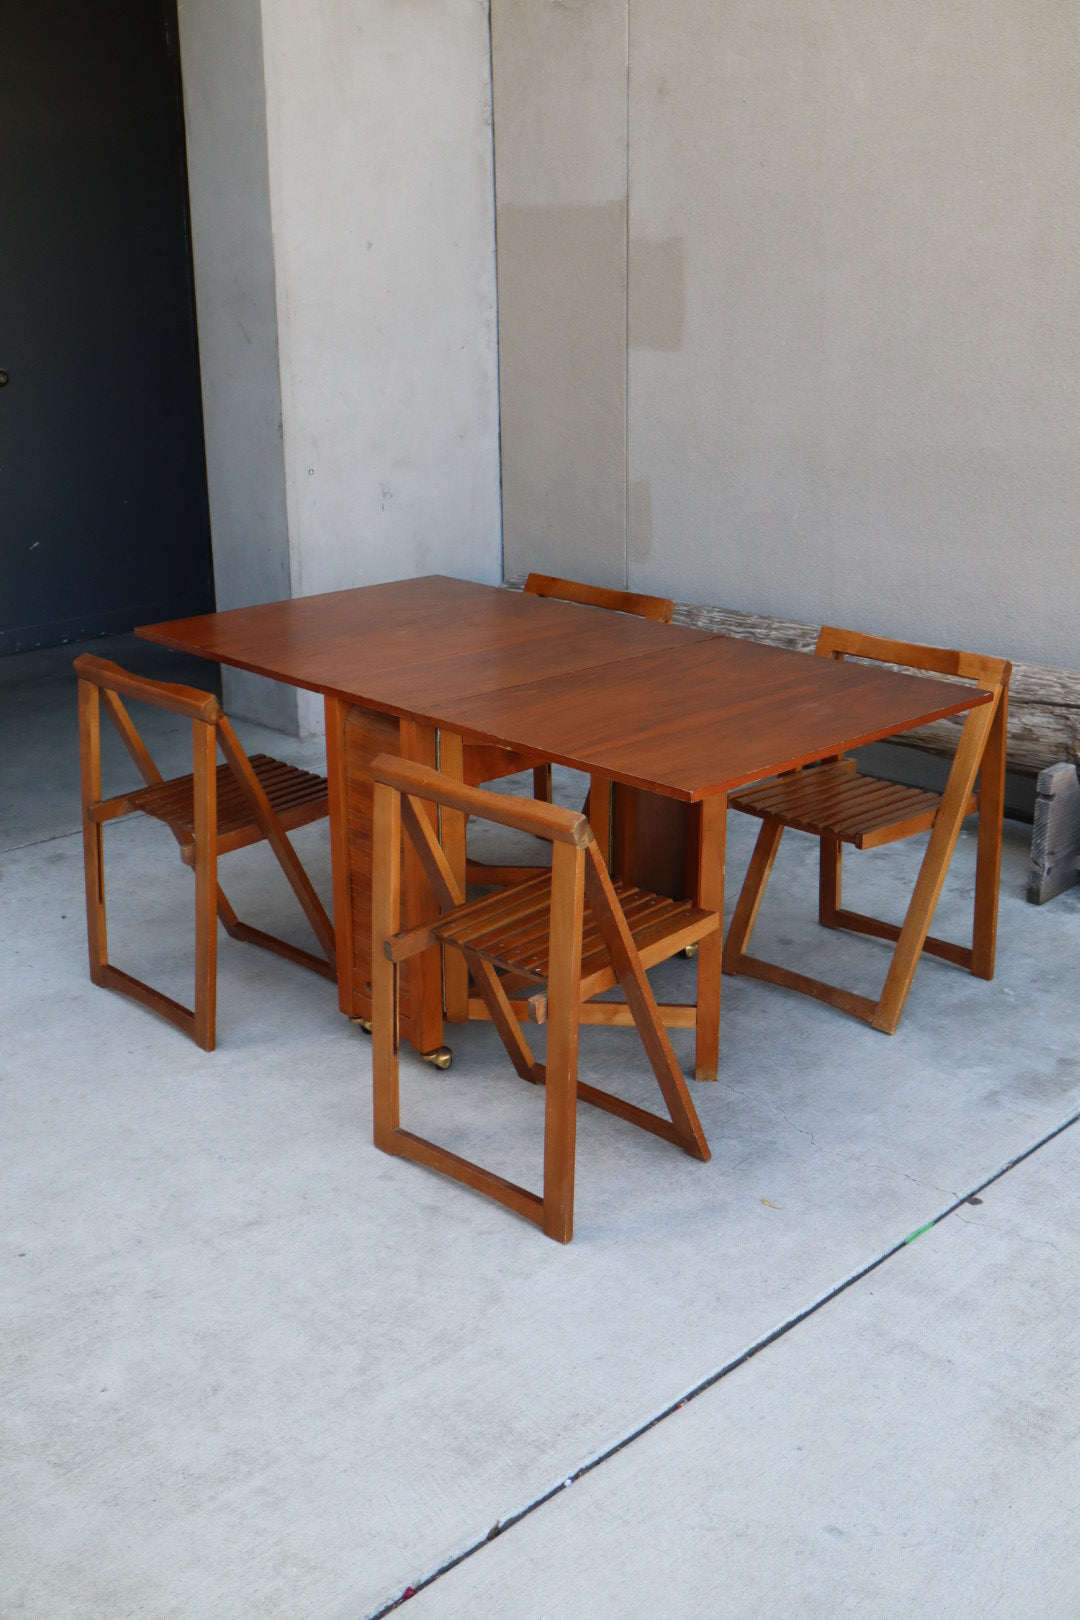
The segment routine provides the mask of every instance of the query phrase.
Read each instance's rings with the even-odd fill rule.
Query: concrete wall
[[[503,388],[506,572],[555,567],[609,582],[620,574],[618,525],[601,526],[588,500],[565,500],[587,457],[592,491],[625,476],[622,576],[636,588],[810,619],[826,619],[1077,667],[1080,337],[1080,213],[1074,203],[1080,144],[1080,30],[1065,0],[838,0],[668,0],[662,8],[600,0],[495,0],[495,91],[502,356],[522,355],[561,305],[575,320],[587,304],[610,331],[627,318],[627,457],[601,432],[617,382],[612,359],[594,374],[537,361],[531,399]],[[565,222],[553,222],[542,293],[532,289],[526,254],[502,254],[505,211],[545,210],[570,199],[628,213],[623,287],[612,250],[602,291],[581,276]],[[568,125],[595,190],[567,199]],[[556,441],[558,423],[592,423],[573,443]],[[592,84],[581,85],[581,39],[596,67]],[[620,194],[615,153],[628,132],[626,175]],[[557,533],[534,492],[552,487]],[[527,54],[542,27],[544,56],[528,73]],[[616,57],[629,67],[620,105]]]
[[[210,490],[220,605],[324,591],[431,571],[495,581],[501,574],[494,237],[489,38],[486,0],[243,0],[216,8],[205,0],[180,0],[200,329],[209,452],[222,471]],[[232,241],[244,295],[267,292],[274,311],[274,383],[261,376],[256,405],[253,368],[236,339],[231,286],[209,272]],[[272,589],[259,558],[260,539],[234,519],[268,470],[276,525],[287,534],[286,571],[277,546]],[[247,103],[249,88],[263,144],[250,163],[233,148],[235,114],[224,91]],[[250,454],[254,421],[271,403],[278,427],[272,472],[261,431],[258,456]],[[301,726],[318,726],[319,707],[301,694]]]
[[[499,327],[505,556],[508,574],[534,565],[604,584],[622,584],[625,572],[626,422],[626,1],[493,0],[491,23],[496,112]]]
[[[178,0],[207,466],[217,605],[222,609],[289,596],[291,578],[282,438],[276,295],[267,164],[265,100],[260,0]],[[290,731],[298,727],[297,693],[237,672],[225,671],[225,696],[228,707]]]

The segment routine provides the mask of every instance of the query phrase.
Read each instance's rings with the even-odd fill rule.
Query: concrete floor
[[[416,1616],[1077,1615],[1080,1559],[1072,1531],[1080,1477],[1076,1408],[1080,1078],[1076,1063],[1080,889],[1036,910],[1023,900],[1029,829],[1007,825],[998,977],[989,985],[927,959],[892,1039],[768,986],[725,980],[721,1083],[694,1090],[714,1158],[705,1166],[595,1110],[581,1109],[575,1241],[565,1250],[483,1199],[371,1147],[369,1043],[337,1014],[334,987],[263,953],[222,940],[218,1051],[208,1056],[141,1008],[90,986],[86,970],[71,649],[2,661],[0,884],[5,951],[0,1160],[0,1328],[5,1366],[0,1494],[0,1616],[353,1619],[387,1612],[410,1586]],[[450,1145],[536,1184],[541,1099],[514,1079],[488,1027],[454,1030],[450,1073],[404,1063],[406,1120]],[[163,830],[125,823],[108,830],[113,952],[183,996],[190,973],[190,882]],[[874,943],[822,936],[814,921],[813,850],[789,834],[760,927],[760,945],[874,988],[885,957]],[[293,902],[263,849],[230,858],[225,883],[242,914],[291,931]],[[648,1101],[651,1082],[632,1031],[584,1031],[582,1070]],[[850,861],[853,901],[896,915],[919,850],[902,846]],[[961,935],[970,898],[975,838],[963,836],[936,926]],[[159,650],[116,642],[100,650],[206,685]],[[322,747],[240,727],[245,741],[311,764]],[[728,872],[732,904],[755,828],[732,815]],[[152,729],[164,768],[181,768],[187,727],[158,722]],[[322,891],[329,891],[324,827],[298,839]]]

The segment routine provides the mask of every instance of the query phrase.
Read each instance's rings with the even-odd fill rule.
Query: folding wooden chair
[[[77,658],[84,846],[90,971],[93,983],[122,992],[167,1018],[209,1052],[215,1045],[217,918],[232,937],[258,945],[333,980],[337,978],[334,929],[286,833],[328,815],[327,780],[262,754],[248,758],[214,696],[189,687],[163,683],[125,672],[113,663],[88,654]],[[196,897],[195,1007],[191,1010],[108,962],[102,831],[103,823],[138,811],[167,824],[179,844],[182,860],[194,870]],[[240,921],[217,882],[217,857],[262,840],[269,842],[325,954],[318,956]],[[193,773],[164,781],[121,699],[132,699],[191,719],[193,731]],[[102,700],[146,786],[105,799],[101,797],[100,704]],[[226,763],[215,764],[218,745]]]
[[[457,738],[446,738],[448,749],[461,748],[460,765],[453,760],[448,761],[451,772],[467,783],[477,785],[532,769],[535,798],[550,802],[552,797],[552,765],[540,756],[493,744],[462,743]],[[523,593],[625,613],[655,622],[670,623],[673,616],[673,603],[671,599],[596,586],[558,577],[529,573]],[[472,861],[467,865],[468,881],[488,885],[515,883],[530,875],[531,867],[495,865]]]
[[[426,767],[383,754],[374,761],[373,1029],[374,1135],[376,1146],[444,1173],[523,1215],[559,1241],[570,1242],[573,1218],[576,1100],[583,1099],[707,1161],[709,1149],[644,972],[719,927],[716,914],[612,883],[585,815],[538,801],[512,798],[457,783]],[[546,1085],[543,1194],[537,1195],[400,1127],[397,1015],[399,963],[437,944],[461,952],[519,1077]],[[431,819],[435,806],[471,814],[538,836],[552,845],[552,866],[517,887],[468,903],[438,841]],[[581,1004],[620,984],[667,1106],[665,1118],[576,1079]],[[402,827],[412,842],[439,904],[439,917],[400,933]],[[537,1063],[526,1041],[507,990],[529,986],[528,1014],[548,1026],[546,1064]]]
[[[762,819],[762,826],[724,946],[723,971],[750,975],[818,998],[891,1034],[896,1030],[922,950],[988,979],[993,978],[1003,815],[1007,694],[1011,665],[1005,660],[862,635],[826,626],[820,633],[815,654],[838,659],[849,656],[967,680],[992,693],[992,700],[968,711],[945,788],[940,795],[859,773],[854,760],[842,757],[754,785],[731,796],[729,806]],[[746,953],[784,828],[809,832],[820,839],[819,921],[824,927],[848,929],[896,943],[881,995],[875,1001]],[[931,834],[904,922],[900,927],[841,907],[841,846],[870,849],[927,831]],[[972,945],[962,946],[930,936],[929,929],[963,819],[978,810],[979,820]]]

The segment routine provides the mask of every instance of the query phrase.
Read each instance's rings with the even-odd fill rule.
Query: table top
[[[552,760],[594,772],[692,802],[787,769],[824,759],[989,701],[989,694],[950,682],[809,655],[712,634],[707,641],[633,659],[611,669],[603,667],[576,672],[572,680],[539,680],[502,692],[476,694],[454,703],[454,727],[467,735],[529,749]]]
[[[141,628],[139,636],[301,687],[543,755],[552,760],[692,802],[988,702],[989,694],[947,681],[827,659],[439,576],[421,578],[240,609]]]
[[[501,691],[538,678],[555,677],[711,638],[711,632],[670,626],[630,616],[441,576],[423,577],[213,613],[139,628],[140,637],[323,694],[333,695],[391,713],[427,715],[428,706],[487,691]]]

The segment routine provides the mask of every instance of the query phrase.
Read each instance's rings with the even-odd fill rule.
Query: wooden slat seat
[[[787,827],[820,836],[829,835],[860,849],[867,849],[930,829],[940,806],[940,794],[857,773],[853,760],[829,763],[769,780],[732,795],[730,807],[761,818],[778,816]],[[978,807],[977,795],[971,794],[964,814],[973,813]]]
[[[247,756],[249,763],[281,825],[288,831],[328,816],[327,778],[263,754]],[[265,835],[253,814],[249,795],[240,787],[228,763],[217,766],[217,814],[218,854],[222,854],[262,839]],[[128,795],[132,809],[177,827],[194,836],[195,812],[194,778],[192,774],[142,788]]]
[[[733,793],[730,807],[760,818],[763,823],[724,946],[723,971],[748,975],[818,998],[891,1034],[896,1030],[920,955],[925,951],[988,979],[993,977],[1004,796],[1004,746],[1010,666],[1005,660],[875,638],[826,626],[819,637],[816,654],[835,659],[855,657],[974,682],[991,697],[969,710],[945,790],[939,794],[859,773],[853,759],[841,758],[787,773]],[[748,948],[782,835],[788,827],[818,837],[820,844],[819,923],[895,942],[896,947],[879,998],[865,997],[748,953]],[[931,835],[905,919],[901,926],[842,907],[842,845],[868,850],[928,831]],[[963,819],[976,811],[980,818],[972,944],[968,946],[934,937],[928,932]]]
[[[705,1160],[708,1147],[644,970],[718,930],[718,914],[611,881],[585,815],[546,803],[486,792],[417,764],[384,754],[374,761],[375,833],[372,962],[374,1137],[377,1147],[438,1170],[512,1208],[564,1243],[572,1237],[576,1102],[587,1101]],[[398,1071],[398,965],[437,944],[459,953],[520,1078],[546,1085],[543,1194],[534,1193],[401,1128]],[[491,820],[541,838],[552,844],[552,865],[517,886],[470,901],[437,839],[429,814],[432,807]],[[626,997],[620,1009],[637,1028],[668,1110],[664,1117],[577,1079],[578,1030],[584,1003],[618,984]],[[439,905],[439,917],[400,932],[402,829],[412,842]],[[546,1064],[537,1063],[520,1028],[521,1013],[549,1027]],[[524,986],[544,986],[516,1006],[508,997]]]
[[[335,930],[286,834],[329,814],[327,779],[263,754],[248,757],[213,694],[135,675],[88,653],[78,658],[80,743],[88,938],[92,982],[127,995],[169,1020],[209,1052],[216,1040],[216,959],[218,919],[231,937],[257,945],[333,980],[337,978]],[[106,926],[103,829],[106,823],[139,812],[168,826],[195,878],[196,943],[194,1007],[186,1007],[109,961]],[[240,921],[217,880],[217,857],[263,840],[269,844],[319,943],[321,956]],[[124,698],[184,716],[192,721],[193,772],[164,780],[128,712]],[[145,785],[104,799],[101,794],[100,709],[102,701]],[[219,746],[225,763],[216,763]]]
[[[503,971],[540,982],[548,979],[551,876],[547,871],[537,878],[451,911],[431,927],[441,943],[471,950]],[[674,901],[614,880],[613,887],[643,966],[651,966],[700,939],[702,922],[711,930],[710,914],[693,907],[689,901]],[[597,920],[587,906],[583,923],[581,977],[586,1000],[613,987],[618,982]]]

